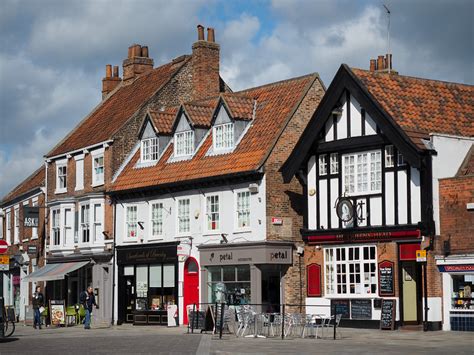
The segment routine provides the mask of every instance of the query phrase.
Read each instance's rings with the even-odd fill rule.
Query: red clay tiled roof
[[[186,103],[182,105],[188,117],[192,121],[193,126],[198,127],[202,127],[206,128],[210,127],[212,116],[215,106],[212,102],[216,100],[212,100],[210,101],[206,101],[206,103]]]
[[[172,134],[172,125],[177,113],[177,107],[173,107],[165,110],[166,111],[158,111],[150,110],[149,113],[150,117],[152,120],[155,127],[160,134]]]
[[[474,136],[474,86],[462,84],[445,82],[411,77],[394,74],[375,72],[351,68],[352,71],[384,109],[405,131],[417,146],[421,143],[420,137],[424,134],[427,139],[429,133],[439,133],[463,136]]]
[[[138,150],[116,179],[112,186],[113,191],[133,189],[192,180],[245,172],[251,172],[259,169],[283,126],[290,115],[306,93],[310,85],[316,80],[317,74],[304,76],[247,90],[234,95],[243,95],[254,98],[257,102],[255,118],[250,127],[238,145],[232,153],[206,156],[208,150],[212,144],[212,134],[208,135],[192,159],[178,162],[166,163],[173,152],[173,144],[171,144],[155,166],[136,169],[135,165],[140,156],[140,152]],[[209,121],[211,118],[212,112],[209,113]]]
[[[46,156],[55,156],[105,141],[111,138],[114,133],[151,97],[189,60],[189,57],[178,64],[169,63],[156,68],[140,76],[130,84],[125,85],[122,83],[115,92],[107,98],[67,136],[54,148]]]
[[[4,205],[9,202],[33,190],[45,186],[45,168],[42,166],[17,186],[10,192],[1,200],[0,205]]]
[[[255,100],[251,97],[247,96],[228,94],[223,94],[221,95],[230,111],[231,115],[234,119],[247,120],[251,120],[253,115],[254,104]]]

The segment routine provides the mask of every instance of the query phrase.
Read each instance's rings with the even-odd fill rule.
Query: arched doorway
[[[186,313],[187,305],[198,304],[199,302],[199,268],[196,259],[192,257],[188,257],[185,263],[184,270],[184,279],[183,294],[184,298],[183,307],[183,318],[184,324],[188,324],[187,311]]]

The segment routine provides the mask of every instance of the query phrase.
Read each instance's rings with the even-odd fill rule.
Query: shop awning
[[[48,264],[36,271],[26,276],[23,280],[30,282],[47,281],[61,280],[65,278],[65,275],[81,268],[88,264],[91,261],[80,261],[78,262],[70,262],[64,263]]]

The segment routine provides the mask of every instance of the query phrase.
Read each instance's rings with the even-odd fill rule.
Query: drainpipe
[[[113,234],[114,232],[113,239],[113,243],[112,248],[113,252],[112,279],[112,308],[111,325],[113,326],[115,321],[114,317],[115,295],[115,288],[116,284],[115,279],[116,259],[115,255],[116,255],[115,247],[116,243],[116,202],[114,198],[113,203]]]

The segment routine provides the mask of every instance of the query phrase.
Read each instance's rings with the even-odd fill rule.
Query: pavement
[[[340,329],[341,338],[336,340],[329,337],[324,339],[306,338],[290,338],[283,340],[279,338],[238,338],[230,334],[224,334],[221,340],[217,335],[196,333],[188,335],[185,327],[172,328],[153,326],[139,326],[125,325],[85,330],[81,327],[59,328],[45,328],[38,330],[17,324],[17,329],[11,338],[0,343],[0,354],[45,354],[49,353],[72,354],[240,354],[382,354],[473,354],[474,344],[474,334],[467,332],[454,332],[388,331],[344,328]]]

